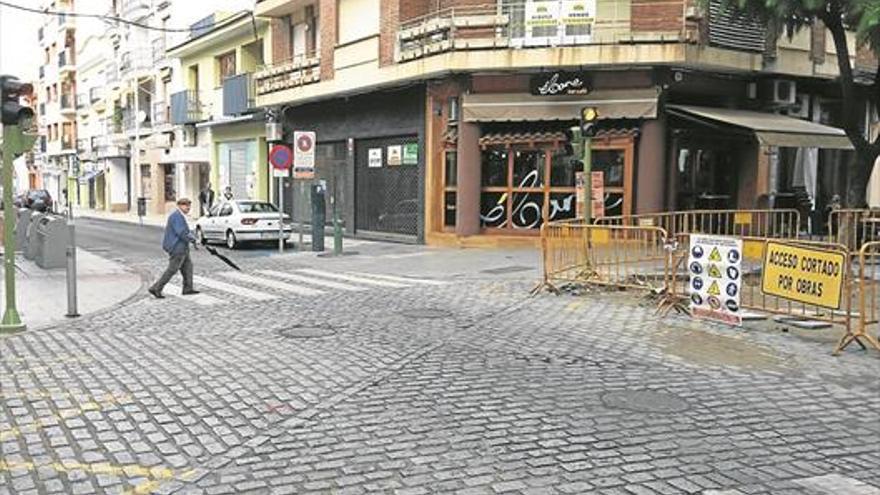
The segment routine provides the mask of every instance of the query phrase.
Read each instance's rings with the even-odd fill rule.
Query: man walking
[[[165,230],[162,248],[169,254],[169,264],[162,276],[148,289],[149,293],[158,299],[165,298],[161,291],[178,270],[183,278],[183,295],[190,295],[200,293],[193,288],[193,266],[190,258],[189,243],[195,241],[194,237],[190,231],[185,217],[191,210],[191,201],[186,198],[182,198],[177,201],[177,209],[169,215]]]
[[[214,200],[215,194],[210,185],[211,184],[207,184],[204,189],[200,192],[199,197],[201,213],[202,217],[208,212],[213,204]]]

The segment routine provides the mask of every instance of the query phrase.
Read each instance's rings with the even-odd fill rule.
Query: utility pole
[[[4,266],[6,307],[0,327],[0,334],[24,331],[26,327],[22,322],[16,306],[15,281],[15,216],[13,204],[13,162],[15,157],[31,149],[36,141],[37,135],[23,133],[22,129],[30,129],[33,123],[34,113],[32,109],[20,104],[21,97],[33,94],[33,85],[20,82],[17,78],[10,76],[0,76],[0,120],[3,126],[3,141],[2,146],[3,164],[2,177],[4,220]]]

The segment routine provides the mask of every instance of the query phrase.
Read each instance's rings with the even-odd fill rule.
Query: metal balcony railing
[[[151,115],[145,112],[147,117],[142,122],[138,122],[137,116],[133,110],[127,110],[123,112],[123,127],[126,132],[132,132],[139,128],[141,129],[150,128],[152,125]],[[149,108],[148,104],[145,108]]]
[[[696,41],[699,37],[699,26],[689,18],[686,11],[682,11],[680,20],[671,31],[648,31],[634,27],[631,21],[631,8],[618,9],[600,4],[600,12],[582,12],[577,2],[563,2],[559,11],[547,14],[548,18],[542,23],[530,21],[524,0],[503,1],[500,6],[496,3],[447,8],[409,20],[401,24],[397,37],[396,60],[403,62],[444,52],[455,51],[495,49],[509,49],[601,44]]]
[[[223,111],[223,115],[232,116],[242,115],[251,112],[255,110],[255,87],[252,73],[245,73],[226,78],[223,82],[222,93]]]
[[[76,104],[77,108],[80,109],[86,107],[89,103],[90,102],[87,94],[83,93],[81,93],[77,95]]]
[[[102,87],[94,87],[89,90],[89,102],[94,103],[104,98],[105,93],[105,89]]]
[[[120,79],[119,72],[118,68],[116,64],[109,64],[105,69],[105,74],[107,83],[110,84],[118,82]]]
[[[153,104],[153,118],[152,118],[154,126],[161,126],[170,124],[170,108],[165,101],[160,101]]]
[[[152,44],[152,58],[154,65],[162,62],[166,60],[166,41],[164,37],[153,39]]]
[[[191,90],[185,90],[171,95],[171,120],[174,125],[194,123],[202,121],[202,107],[198,92]]]
[[[119,113],[118,116],[108,117],[105,121],[105,125],[106,131],[110,134],[118,134],[122,133],[123,129],[123,117],[122,113]]]
[[[63,135],[61,138],[61,150],[75,150],[75,140],[74,136],[70,135]]]
[[[62,111],[71,110],[75,110],[75,96],[71,93],[66,93],[61,95],[60,102],[60,108]]]
[[[63,51],[58,54],[58,67],[63,68],[68,67],[74,65],[75,61],[74,55],[71,51],[70,53]]]

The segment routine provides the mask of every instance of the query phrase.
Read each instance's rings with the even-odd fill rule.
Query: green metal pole
[[[589,225],[592,221],[592,202],[591,151],[591,138],[586,136],[583,140],[583,156],[582,158],[584,171],[585,191],[585,196],[586,194],[584,209],[585,223]]]
[[[27,328],[22,322],[16,307],[15,282],[15,237],[14,228],[16,219],[13,204],[13,160],[22,143],[19,126],[3,125],[3,143],[2,147],[3,159],[2,181],[3,193],[4,221],[4,257],[5,297],[6,307],[0,327],[0,334],[22,332]]]

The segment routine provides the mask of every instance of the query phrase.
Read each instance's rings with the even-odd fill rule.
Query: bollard
[[[67,251],[67,296],[68,308],[66,316],[71,318],[80,316],[77,309],[77,291],[76,272],[77,272],[76,263],[75,221],[74,220],[72,207],[68,206],[67,224],[69,232],[69,237]]]
[[[326,185],[324,181],[319,181],[311,186],[312,233],[312,251],[319,252],[324,252],[324,232],[326,212],[325,205],[325,195]]]
[[[339,219],[338,213],[334,203],[334,216],[333,220],[334,230],[334,255],[337,256],[341,255],[343,251],[343,240],[342,231]]]

